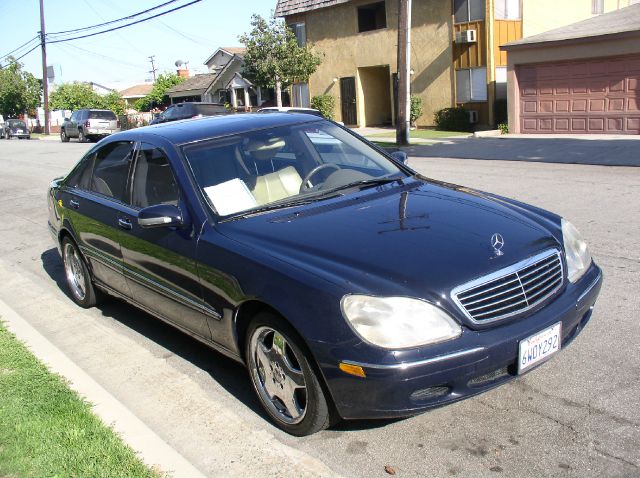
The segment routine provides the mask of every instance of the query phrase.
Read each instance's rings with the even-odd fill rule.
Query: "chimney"
[[[188,69],[184,68],[185,69],[179,69],[177,70],[177,74],[179,77],[188,78],[189,78],[190,74]]]

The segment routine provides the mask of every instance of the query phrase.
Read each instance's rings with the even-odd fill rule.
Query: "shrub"
[[[335,98],[329,94],[323,94],[311,98],[311,107],[316,109],[320,111],[323,115],[325,117],[329,119],[334,119]]]
[[[423,111],[423,107],[422,98],[415,96],[411,96],[410,105],[410,124],[415,126],[417,119],[422,115]]]
[[[509,133],[509,130],[508,123],[503,122],[498,124],[498,128],[503,135]]]
[[[469,121],[469,113],[464,107],[454,107],[452,108],[445,108],[436,112],[434,116],[434,121],[437,129],[448,131],[471,131],[471,125]]]

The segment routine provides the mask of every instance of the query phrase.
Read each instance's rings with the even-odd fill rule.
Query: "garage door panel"
[[[517,66],[516,73],[520,87],[518,92],[520,96],[520,124],[522,133],[549,133],[553,132],[638,134],[640,129],[640,54],[620,58],[556,62],[535,65]]]

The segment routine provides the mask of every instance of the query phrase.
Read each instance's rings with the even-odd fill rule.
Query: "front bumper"
[[[10,137],[21,138],[30,138],[30,133],[27,132],[25,133],[10,132],[9,135]]]
[[[476,395],[517,377],[518,346],[520,341],[558,322],[562,321],[562,348],[568,345],[582,330],[591,317],[595,302],[601,288],[603,277],[600,269],[594,264],[577,284],[568,284],[564,291],[550,303],[532,315],[514,322],[481,331],[466,330],[461,337],[446,344],[447,350],[441,348],[430,356],[423,350],[423,356],[417,360],[375,363],[348,359],[353,355],[353,348],[337,348],[314,347],[320,365],[339,413],[344,419],[377,418],[409,416],[425,410]],[[355,377],[339,370],[338,365],[340,361],[361,366],[366,374],[366,378]]]

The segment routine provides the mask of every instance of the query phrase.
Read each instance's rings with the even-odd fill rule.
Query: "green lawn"
[[[472,133],[466,132],[446,131],[442,131],[430,129],[418,129],[410,131],[410,138],[431,139],[436,139],[459,136],[468,136]],[[368,138],[385,137],[395,137],[395,130],[389,130],[389,133],[379,133],[372,135],[368,136]]]
[[[0,477],[118,477],[156,477],[160,476],[145,466],[123,442],[91,412],[90,406],[67,387],[62,378],[51,373],[0,323]]]

